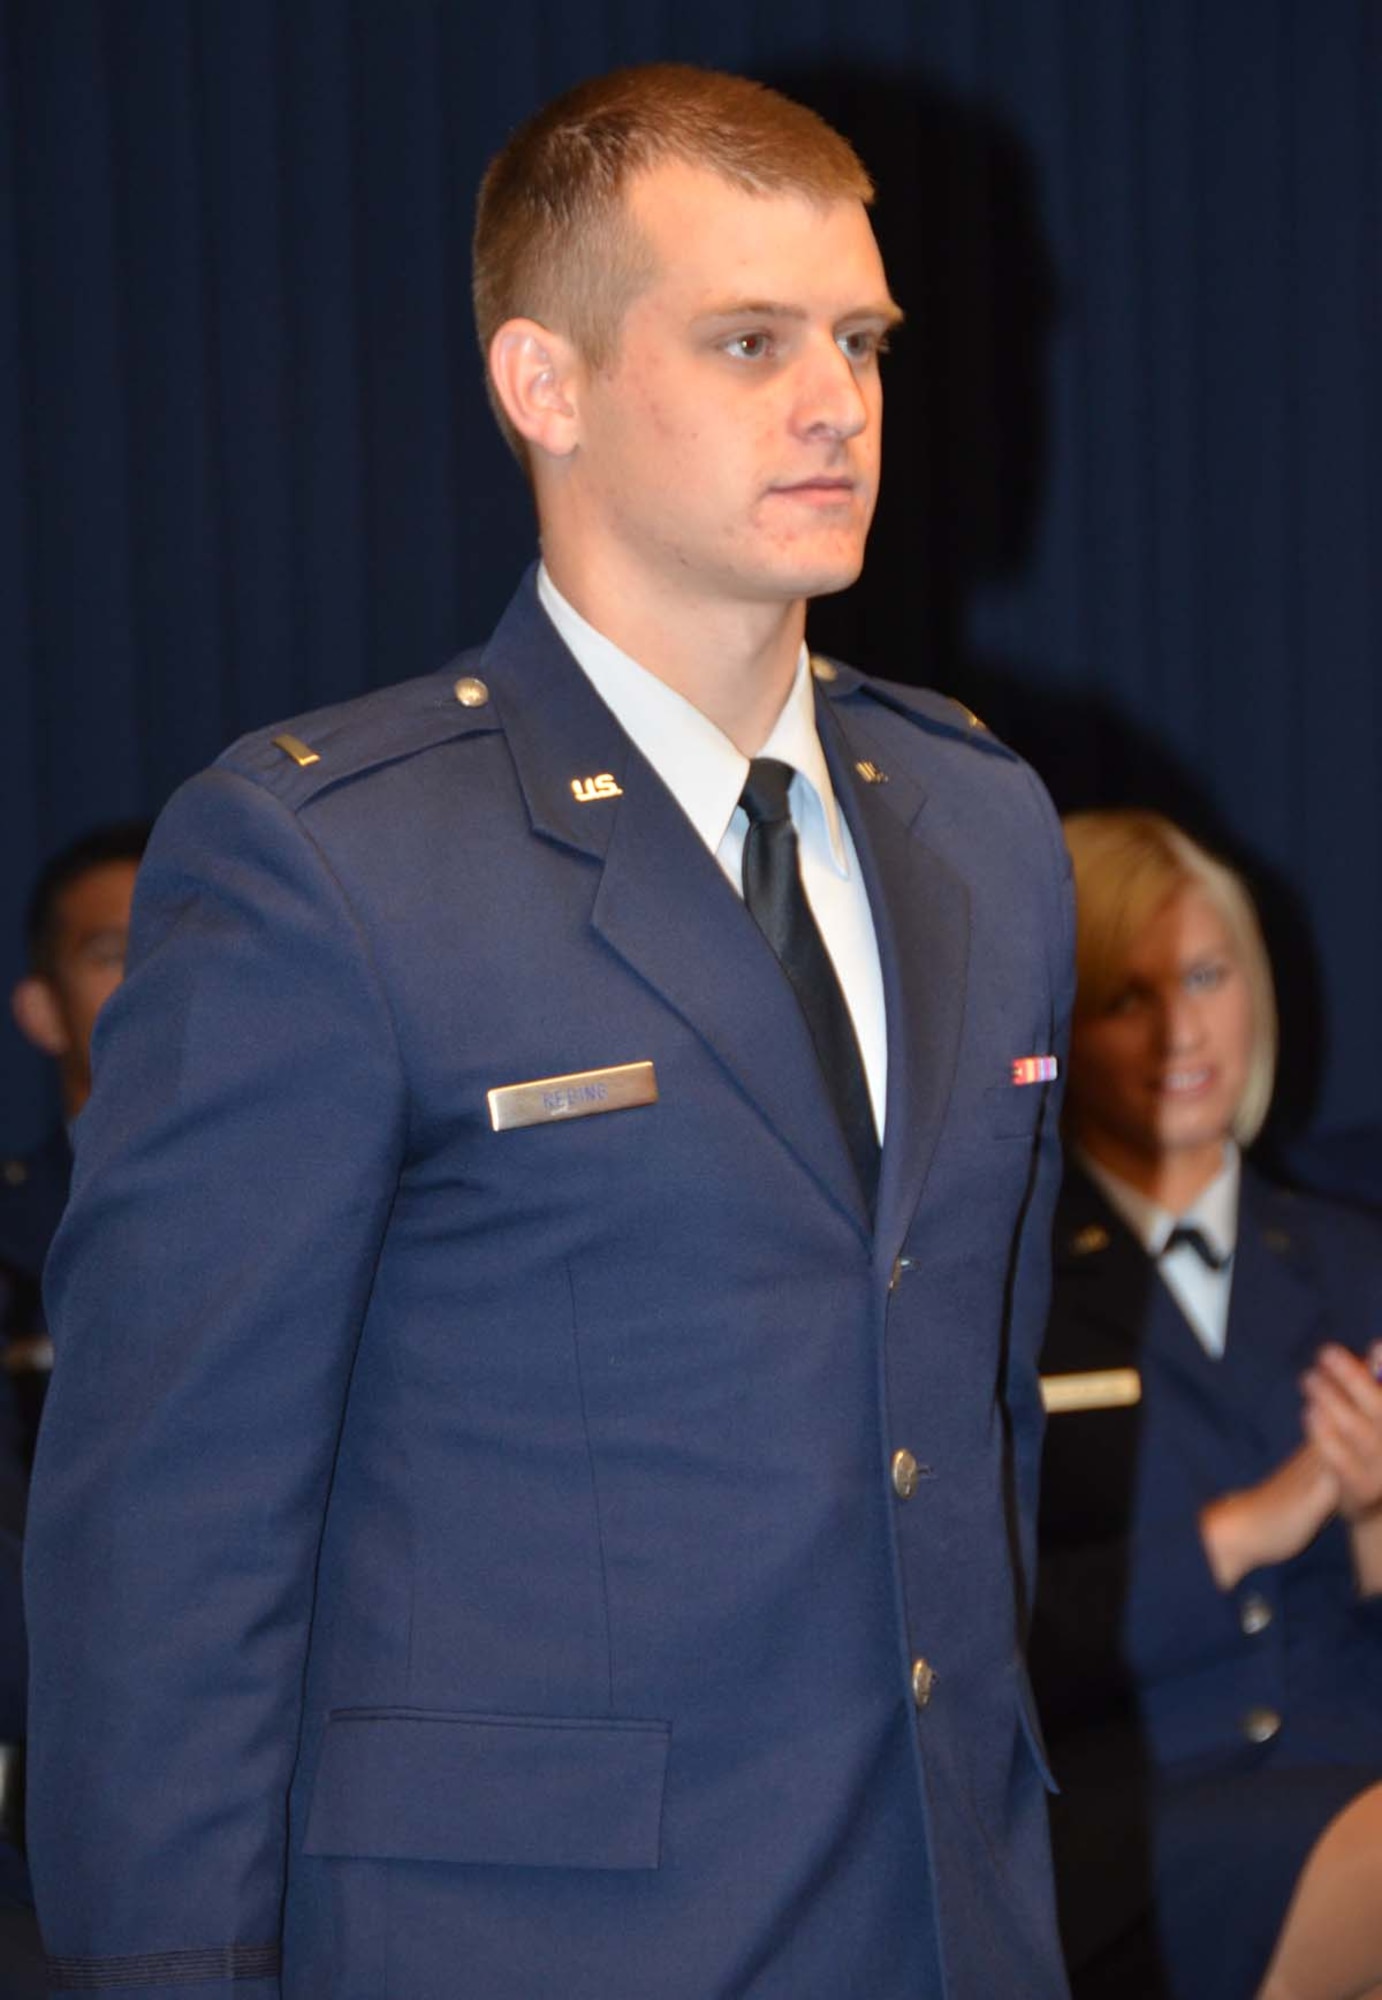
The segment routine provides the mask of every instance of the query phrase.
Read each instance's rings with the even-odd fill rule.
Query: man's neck
[[[545,546],[543,558],[556,589],[594,629],[699,710],[746,756],[755,756],[769,736],[792,687],[804,635],[805,601],[783,603],[729,601],[669,589],[651,604],[645,591],[621,589],[618,579],[583,566],[578,571]]]

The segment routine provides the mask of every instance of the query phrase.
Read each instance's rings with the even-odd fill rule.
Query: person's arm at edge
[[[35,1480],[27,1549],[33,1679],[29,1807],[30,1851],[55,1993],[117,1983],[129,2000],[205,2000],[223,1986],[240,2000],[275,1996],[288,1811],[316,1557],[353,1354],[401,1161],[406,1103],[391,1019],[344,893],[297,818],[264,790],[220,769],[186,786],[163,817],[141,874],[130,973],[98,1030],[97,1089],[80,1125],[73,1202],[51,1259],[51,1307],[58,1357]]]

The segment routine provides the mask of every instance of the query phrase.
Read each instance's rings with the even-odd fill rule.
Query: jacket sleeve
[[[32,1669],[29,1848],[54,1992],[117,1989],[129,2000],[204,2000],[224,1987],[241,2000],[277,1995],[287,1813],[316,1559],[350,1371],[402,1158],[406,1115],[401,1065],[384,992],[347,896],[296,815],[257,784],[219,769],[187,785],[165,812],[140,873],[129,975],[99,1023],[94,1096],[79,1120],[74,1195],[49,1263],[49,1307],[57,1358],[34,1481],[26,1554]]]
[[[1194,1507],[1183,1506],[1125,1532],[1065,1545],[1044,1542],[1032,1648],[1033,1672],[1051,1728],[1088,1726],[1131,1702],[1136,1687],[1238,1655],[1244,1645],[1239,1603],[1259,1586],[1259,1572],[1249,1573],[1233,1593],[1220,1592],[1209,1568]]]

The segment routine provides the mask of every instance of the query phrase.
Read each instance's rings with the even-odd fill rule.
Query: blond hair
[[[659,63],[623,69],[586,82],[557,98],[520,128],[490,164],[479,190],[473,241],[473,301],[481,352],[486,358],[497,329],[512,317],[528,317],[569,339],[592,368],[605,368],[613,358],[624,312],[656,273],[652,250],[630,218],[626,196],[632,178],[668,160],[703,168],[749,194],[796,194],[823,205],[848,198],[871,204],[873,184],[849,143],[813,111],[752,80],[681,64]],[[491,403],[510,448],[526,463],[525,447],[509,423],[487,377]]]
[[[1253,901],[1242,878],[1165,817],[1150,811],[1123,809],[1081,812],[1067,816],[1062,823],[1074,868],[1077,916],[1077,1014],[1097,1014],[1112,1002],[1121,983],[1127,959],[1143,929],[1176,893],[1191,886],[1204,892],[1225,927],[1250,995],[1253,1041],[1245,1086],[1232,1120],[1233,1137],[1245,1147],[1258,1135],[1266,1116],[1274,1085],[1278,1034],[1276,1001],[1270,963]]]

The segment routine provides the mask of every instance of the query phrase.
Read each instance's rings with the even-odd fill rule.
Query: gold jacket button
[[[1250,1593],[1240,1602],[1239,1611],[1240,1628],[1246,1636],[1254,1636],[1266,1629],[1273,1621],[1272,1607],[1264,1597],[1257,1593]]]
[[[1279,1712],[1267,1706],[1258,1706],[1248,1710],[1242,1719],[1241,1727],[1242,1733],[1247,1740],[1256,1744],[1264,1744],[1272,1740],[1282,1727],[1282,1718]]]
[[[919,1465],[913,1454],[905,1449],[900,1449],[894,1453],[891,1463],[891,1482],[896,1496],[903,1501],[909,1500],[915,1492],[919,1481]]]
[[[460,704],[469,708],[473,708],[485,705],[490,700],[487,684],[475,677],[465,676],[457,680],[454,687],[455,697]]]
[[[914,1705],[919,1711],[925,1709],[931,1700],[936,1680],[936,1674],[929,1662],[920,1655],[913,1663],[911,1671],[911,1688]]]

